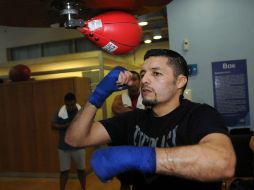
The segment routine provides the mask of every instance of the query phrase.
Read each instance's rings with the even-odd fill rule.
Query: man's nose
[[[150,80],[148,74],[149,73],[146,73],[142,76],[141,83],[148,83]]]

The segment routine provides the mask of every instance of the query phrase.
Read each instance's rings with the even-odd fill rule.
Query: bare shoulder
[[[122,103],[122,99],[121,96],[123,95],[120,94],[118,95],[116,95],[113,101],[113,105],[111,106],[115,106]]]
[[[120,94],[118,95],[116,95],[114,99],[115,100],[120,100],[122,95]]]

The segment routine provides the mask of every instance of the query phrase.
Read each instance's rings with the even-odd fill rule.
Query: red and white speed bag
[[[78,30],[87,36],[89,40],[90,40],[105,51],[111,54],[117,55],[126,54],[135,49],[139,45],[142,35],[142,30],[138,23],[136,18],[132,15],[125,12],[119,11],[112,11],[97,16],[91,19],[84,22],[85,26],[81,28],[78,28]]]

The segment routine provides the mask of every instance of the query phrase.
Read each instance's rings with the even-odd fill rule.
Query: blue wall
[[[173,0],[167,7],[169,34],[169,40],[170,48],[177,51],[183,55],[189,64],[198,64],[198,75],[190,77],[188,88],[192,88],[193,101],[200,102],[205,102],[213,106],[213,87],[211,62],[229,60],[247,59],[248,78],[251,126],[252,130],[254,130],[254,103],[253,99],[254,93],[254,87],[253,83],[254,79],[254,1],[252,0]],[[183,40],[187,38],[189,41],[189,51],[183,51]]]

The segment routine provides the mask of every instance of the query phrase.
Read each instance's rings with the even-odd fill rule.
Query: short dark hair
[[[144,56],[144,60],[145,60],[152,56],[163,56],[168,58],[169,60],[169,65],[173,66],[174,67],[176,76],[180,75],[181,74],[187,77],[188,79],[188,68],[187,63],[183,56],[182,56],[178,53],[172,50],[166,49],[149,49]]]
[[[148,59],[149,57],[156,56],[160,56],[167,57],[169,61],[168,62],[169,66],[172,66],[174,70],[175,77],[176,77],[181,74],[187,77],[187,81],[188,79],[188,68],[187,63],[183,56],[176,52],[172,50],[166,49],[149,49],[144,56],[144,60]],[[186,84],[183,88],[183,93],[187,85],[187,82]]]
[[[73,93],[69,92],[64,96],[64,100],[65,102],[76,101],[76,97]]]
[[[140,81],[140,74],[137,72],[133,70],[129,71],[133,74],[137,75]]]

